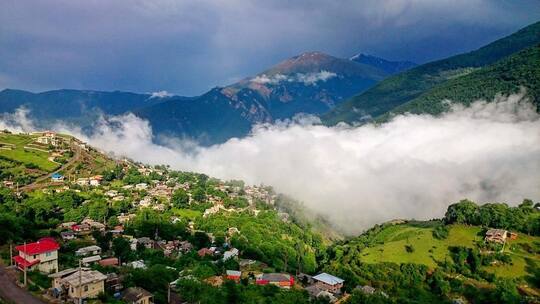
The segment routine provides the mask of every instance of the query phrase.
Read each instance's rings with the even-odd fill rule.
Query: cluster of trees
[[[393,113],[406,113],[404,112],[439,114],[449,109],[449,104],[443,101],[450,100],[468,105],[474,101],[482,99],[490,101],[498,94],[505,93],[503,94],[517,93],[523,88],[527,88],[527,93],[540,111],[540,76],[538,72],[540,68],[540,46],[533,46],[498,62],[490,66],[479,69],[463,76],[452,79],[434,88],[411,101],[394,109]]]
[[[448,224],[458,223],[463,224],[474,225],[512,230],[534,235],[540,235],[540,212],[535,204],[530,199],[525,199],[518,207],[510,207],[506,204],[500,203],[493,203],[485,204],[480,206],[473,202],[468,200],[463,200],[449,206],[443,220]]]
[[[238,304],[249,303],[267,303],[284,304],[288,303],[309,304],[325,304],[329,301],[321,300],[310,300],[306,292],[301,290],[283,290],[276,286],[271,285],[263,286],[259,286],[251,284],[237,284],[231,281],[227,281],[220,287],[215,287],[193,280],[186,279],[179,282],[178,290],[182,296],[188,301],[194,303],[210,303],[221,304],[234,303]]]
[[[298,270],[309,273],[314,272],[317,268],[317,257],[324,252],[326,248],[320,235],[304,229],[293,223],[286,223],[280,220],[275,211],[262,211],[255,217],[247,212],[218,214],[203,218],[198,223],[200,229],[211,232],[215,235],[222,235],[231,227],[237,228],[240,232],[230,236],[231,245],[242,251],[243,257],[259,260],[271,266],[277,271],[292,271]]]

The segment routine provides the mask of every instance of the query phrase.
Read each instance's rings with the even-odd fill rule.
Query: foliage
[[[449,80],[455,79],[459,83],[460,79],[476,69],[492,64],[504,58],[527,48],[537,45],[540,41],[540,21],[524,28],[513,34],[491,43],[477,50],[421,65],[407,71],[385,79],[373,87],[339,105],[322,117],[324,124],[335,124],[341,121],[349,123],[360,121],[366,116],[377,117],[386,113],[401,105],[405,104],[411,101],[440,84],[444,84]],[[478,85],[472,82],[476,75],[462,80],[468,85],[463,88],[463,92],[468,92],[469,96],[476,93],[478,88],[486,87],[489,82],[485,81]],[[538,78],[537,68],[529,70],[525,75],[518,71],[514,74],[510,73],[510,77],[520,76],[520,81],[529,80],[523,76]],[[429,110],[428,103],[419,110]],[[491,69],[485,72],[486,77],[490,77]],[[478,96],[486,96],[483,89]],[[447,86],[454,88],[458,87],[450,84]],[[497,89],[497,85],[488,90]]]

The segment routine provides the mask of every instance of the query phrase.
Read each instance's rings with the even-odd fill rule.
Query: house
[[[90,182],[88,178],[78,178],[76,182],[76,184],[81,185],[79,186],[84,186],[89,185]]]
[[[213,255],[213,251],[208,248],[202,248],[197,252],[200,257],[203,257],[207,255]]]
[[[75,233],[74,233],[71,231],[65,231],[60,233],[62,240],[66,241],[75,239],[76,238]]]
[[[363,293],[367,295],[370,295],[375,293],[376,289],[374,287],[367,285],[363,285],[365,286],[358,286],[354,289],[360,290]]]
[[[103,176],[101,175],[95,175],[97,176],[90,177],[89,180],[89,184],[92,186],[99,186],[101,183],[103,179]]]
[[[101,260],[101,257],[98,255],[93,255],[95,256],[85,257],[82,259],[82,263],[84,266],[88,266]]]
[[[107,278],[107,276],[98,271],[94,270],[83,270],[81,269],[60,280],[60,282],[63,287],[67,292],[67,296],[72,299],[84,298],[84,299],[97,297],[100,293],[104,293],[104,283]]]
[[[145,260],[139,260],[135,261],[128,263],[128,267],[129,266],[135,269],[146,269],[147,267],[144,261]]]
[[[142,237],[137,239],[137,245],[141,244],[142,245],[146,248],[148,249],[152,249],[154,245],[154,241],[147,237]]]
[[[305,288],[305,289],[308,293],[310,297],[315,298],[327,298],[330,303],[334,303],[338,300],[337,299],[333,294],[327,291],[322,289],[315,285],[312,285]]]
[[[118,258],[113,257],[109,258],[103,259],[99,261],[99,264],[104,267],[109,266],[117,266],[119,265],[119,261]]]
[[[75,251],[75,255],[78,256],[97,255],[101,254],[102,250],[99,246],[95,245],[91,245],[91,246],[84,247],[79,249]]]
[[[57,297],[62,294],[64,289],[62,284],[62,280],[72,274],[80,270],[77,268],[71,268],[48,275],[48,277],[52,279],[52,292],[55,297]],[[87,268],[82,268],[80,269],[85,271],[90,270]]]
[[[52,182],[62,182],[64,180],[64,176],[58,173],[53,173],[55,174],[52,174],[51,178]]]
[[[145,183],[138,183],[140,184],[136,184],[135,187],[136,190],[144,190],[148,188],[148,185]]]
[[[275,285],[282,288],[291,288],[294,284],[294,278],[290,274],[282,273],[265,273],[258,275],[256,278],[256,284],[259,285],[269,285],[267,284]]]
[[[123,224],[131,220],[135,217],[135,214],[128,214],[126,215],[122,214],[116,217],[118,218],[119,223]]]
[[[500,229],[490,229],[486,232],[485,237],[485,241],[489,242],[504,243],[506,242],[507,237],[508,233],[506,230]]]
[[[181,241],[178,245],[180,251],[185,252],[183,253],[191,251],[193,249],[193,245],[188,241]]]
[[[122,278],[117,274],[113,272],[114,273],[110,273],[106,274],[107,278],[105,281],[105,288],[108,290],[114,292],[112,293],[118,292],[123,289]]]
[[[111,197],[111,198],[116,196],[118,195],[118,191],[114,190],[110,190],[104,193],[104,194],[109,197]]]
[[[332,293],[339,293],[343,285],[344,280],[342,279],[326,273],[322,273],[317,275],[312,278],[314,281],[316,286],[320,288],[321,289],[328,291]]]
[[[106,225],[103,224],[99,222],[93,220],[89,218],[85,218],[82,222],[81,224],[85,224],[90,226],[91,229],[95,229],[101,231],[105,231]]]
[[[27,269],[30,270],[37,270],[44,273],[56,272],[58,269],[58,250],[60,246],[53,238],[42,238],[36,242],[17,246],[14,248],[19,251],[19,254],[13,258],[17,266],[21,270]]]
[[[87,224],[83,223],[81,224],[76,224],[72,226],[71,225],[71,230],[76,233],[79,234],[89,234],[91,231],[91,226]]]
[[[59,142],[56,137],[56,133],[51,131],[47,131],[37,138],[36,137],[36,142],[41,144],[48,145],[56,146],[60,143]]]
[[[122,293],[121,299],[125,302],[129,304],[149,304],[153,303],[153,295],[149,292],[142,288],[138,287],[131,287],[129,288],[128,288],[124,291]]]
[[[238,282],[240,281],[242,272],[241,271],[231,270],[226,270],[226,279],[236,281],[234,282]]]
[[[224,251],[223,257],[223,261],[229,260],[229,259],[233,258],[237,258],[239,254],[239,253],[238,249],[234,248],[233,248],[229,250],[225,252]]]

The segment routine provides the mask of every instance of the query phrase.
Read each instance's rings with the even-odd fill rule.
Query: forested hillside
[[[391,110],[416,98],[439,84],[452,79],[469,74],[477,69],[494,63],[499,60],[516,52],[540,43],[540,22],[537,22],[507,37],[500,39],[477,50],[445,59],[421,65],[405,72],[385,79],[370,89],[346,101],[326,114],[322,116],[323,122],[331,125],[341,121],[349,123],[358,122],[380,116]]]
[[[394,114],[409,112],[412,113],[421,113],[438,114],[445,111],[450,107],[450,103],[444,102],[447,100],[467,105],[476,100],[491,100],[498,94],[502,93],[507,94],[519,92],[523,88],[530,99],[537,106],[537,110],[540,109],[540,45],[529,48],[489,66],[477,70],[467,75],[453,79],[436,86],[430,90],[409,102],[394,109],[382,119],[387,118]]]

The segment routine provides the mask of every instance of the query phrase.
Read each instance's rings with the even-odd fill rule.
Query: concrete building
[[[37,270],[44,273],[50,273],[58,271],[58,250],[60,246],[53,238],[42,238],[36,242],[23,245],[16,246],[15,249],[18,250],[19,254],[13,258],[17,266],[21,270]]]
[[[149,292],[142,288],[138,287],[129,287],[131,288],[127,288],[123,293],[122,291],[122,297],[121,297],[123,301],[129,304],[149,304],[153,303],[153,295]]]
[[[70,298],[75,299],[81,298],[85,299],[90,298],[94,298],[105,291],[104,283],[107,278],[107,276],[98,271],[92,270],[84,270],[78,271],[79,270],[60,280],[60,283],[67,292],[67,296]]]

